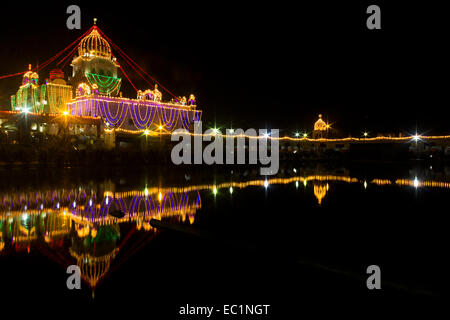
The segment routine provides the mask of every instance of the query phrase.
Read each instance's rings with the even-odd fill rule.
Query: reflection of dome
[[[322,120],[322,116],[323,115],[319,114],[319,119],[315,122],[314,126],[314,130],[321,131],[323,131],[327,129],[327,124]]]
[[[106,40],[100,35],[95,26],[94,27],[90,34],[83,38],[80,42],[78,49],[79,56],[91,55],[104,58],[111,59],[111,50],[110,46]]]
[[[77,235],[82,237],[78,237],[72,234],[72,247],[68,250],[72,256],[77,259],[77,264],[80,268],[82,277],[87,281],[92,288],[95,288],[99,280],[108,272],[111,262],[115,257],[118,250],[116,243],[120,236],[120,230],[118,225],[105,226],[101,226],[96,229],[92,228],[91,232],[89,232],[89,224],[77,230],[83,230],[79,233],[77,231]]]
[[[107,255],[99,257],[94,257],[88,254],[79,254],[75,253],[72,249],[69,249],[70,254],[77,259],[77,264],[80,269],[82,278],[88,283],[91,288],[95,289],[96,286],[101,278],[105,276],[109,270],[110,265],[112,260],[115,256],[118,249],[115,249],[114,251]]]

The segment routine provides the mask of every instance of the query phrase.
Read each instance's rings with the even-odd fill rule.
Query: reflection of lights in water
[[[364,181],[364,189],[367,189],[367,181]]]
[[[420,183],[417,177],[416,176],[413,182],[413,184],[415,188],[419,187],[419,183]]]
[[[92,206],[92,199],[90,199],[89,202],[89,206]]]
[[[229,190],[230,194],[234,193],[233,192],[233,187],[230,187]]]
[[[160,192],[159,191],[158,196],[159,201],[163,200],[162,199],[162,193]]]
[[[295,183],[295,187],[298,188],[299,184],[297,180]]]
[[[28,208],[27,205],[25,205],[24,208],[25,212]]]
[[[214,195],[218,195],[217,194],[218,191],[216,186],[214,186],[212,191]]]
[[[25,221],[28,219],[28,214],[23,214],[22,216],[22,220]]]
[[[76,201],[73,201],[73,207],[76,208]]]
[[[307,182],[306,178],[303,182],[305,188],[307,186]]]
[[[269,183],[266,179],[264,182],[264,187],[267,189],[269,185]]]
[[[56,206],[58,210],[60,207],[59,201]]]
[[[107,206],[109,202],[109,198],[107,196],[105,200],[106,204]]]
[[[43,204],[41,204],[40,207],[41,210],[43,210]]]
[[[326,194],[329,188],[329,185],[321,185],[317,184],[319,185],[314,185],[314,194],[318,201],[318,204],[321,205],[322,201]]]
[[[148,196],[149,192],[148,193],[148,188],[145,188],[144,191],[145,196]]]

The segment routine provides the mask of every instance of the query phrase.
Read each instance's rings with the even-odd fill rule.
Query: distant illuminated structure
[[[313,133],[312,135],[313,139],[326,138],[327,136],[328,130],[330,127],[326,122],[322,120],[322,116],[323,115],[319,114],[319,119],[315,122],[314,127]]]

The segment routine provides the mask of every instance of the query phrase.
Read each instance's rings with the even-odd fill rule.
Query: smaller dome
[[[31,75],[34,73],[31,71],[29,71],[25,73],[23,77],[26,78],[31,78]]]
[[[31,82],[31,83],[36,84],[37,84],[39,77],[37,73],[30,70],[24,74],[22,84],[24,85]]]
[[[314,130],[317,131],[323,131],[327,129],[327,124],[322,120],[322,116],[323,115],[319,114],[319,119],[315,122],[314,126]]]

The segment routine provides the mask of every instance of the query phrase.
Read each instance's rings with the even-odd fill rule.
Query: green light
[[[99,86],[98,87],[100,93],[110,93],[116,90],[120,87],[121,82],[120,78],[101,75],[90,73],[85,73],[86,76],[91,86],[95,83]]]

